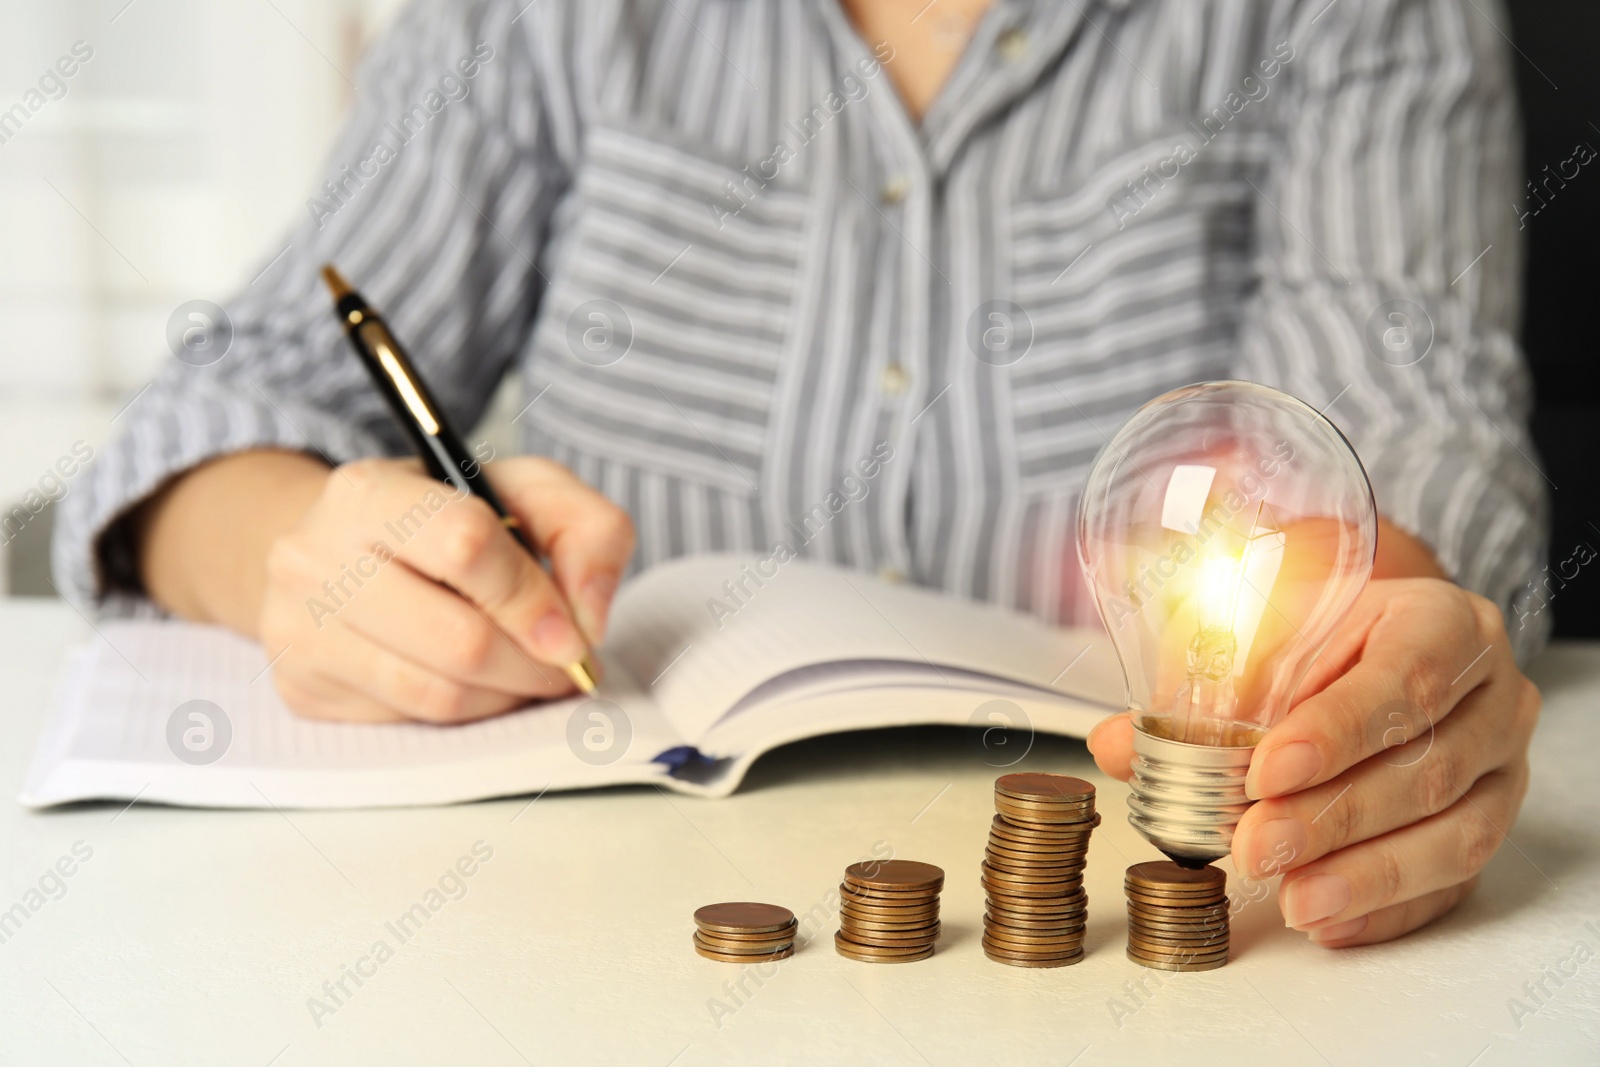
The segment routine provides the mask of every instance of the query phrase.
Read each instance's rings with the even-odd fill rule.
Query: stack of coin
[[[695,912],[696,931],[692,938],[696,952],[703,957],[721,962],[749,964],[782,960],[792,955],[797,922],[791,910],[776,905],[748,902],[729,902],[704,906]]]
[[[918,861],[891,860],[857,863],[846,869],[841,887],[840,928],[834,939],[839,954],[861,962],[900,963],[925,959],[932,955],[940,932],[939,895],[945,878],[942,868]]]
[[[986,893],[983,946],[986,956],[998,962],[1021,967],[1053,967],[1069,965],[1082,958],[1087,903],[1082,878],[1090,835],[1099,822],[1093,785],[1075,777],[1037,773],[1015,773],[997,778],[995,800],[998,813],[993,820],[980,879]]]
[[[1172,971],[1201,971],[1219,968],[1227,962],[1229,950],[1229,909],[1224,872],[1212,866],[1190,870],[1170,861],[1151,861],[1133,865],[1126,870],[1125,889],[1128,899],[1128,957],[1143,966]]]

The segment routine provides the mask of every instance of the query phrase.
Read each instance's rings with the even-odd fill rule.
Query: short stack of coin
[[[1199,869],[1184,868],[1171,861],[1151,861],[1133,865],[1126,870],[1125,889],[1128,899],[1128,957],[1143,966],[1172,971],[1204,971],[1224,966],[1229,953],[1229,910],[1225,872],[1210,866]]]
[[[840,928],[834,937],[838,954],[862,962],[885,963],[912,962],[930,957],[940,932],[939,896],[944,880],[944,870],[931,864],[905,860],[859,862],[846,869],[841,887]]]
[[[980,880],[986,894],[983,946],[987,958],[1016,967],[1057,967],[1075,963],[1083,957],[1082,942],[1086,923],[1087,897],[1082,883],[1089,838],[1101,819],[1095,810],[1095,786],[1075,777],[1037,773],[1015,773],[996,780],[995,804],[998,813],[993,819]]]
[[[797,922],[791,910],[776,905],[748,902],[729,902],[704,906],[695,912],[696,931],[692,938],[696,952],[705,958],[728,963],[761,963],[782,960],[792,955]]]

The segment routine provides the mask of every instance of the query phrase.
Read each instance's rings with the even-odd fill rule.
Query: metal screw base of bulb
[[[1229,854],[1235,825],[1250,803],[1245,794],[1245,779],[1253,751],[1253,747],[1211,747],[1174,741],[1147,731],[1135,715],[1132,791],[1129,797],[1130,823],[1169,858],[1185,867],[1202,867]]]

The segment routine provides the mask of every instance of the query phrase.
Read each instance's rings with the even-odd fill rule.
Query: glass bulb
[[[1123,667],[1136,734],[1130,822],[1170,857],[1187,865],[1204,865],[1230,852],[1233,828],[1246,806],[1244,778],[1255,743],[1288,713],[1297,688],[1370,577],[1376,546],[1377,516],[1370,482],[1351,445],[1328,419],[1289,394],[1252,383],[1223,380],[1172,390],[1141,407],[1100,452],[1089,474],[1077,517],[1079,558]]]

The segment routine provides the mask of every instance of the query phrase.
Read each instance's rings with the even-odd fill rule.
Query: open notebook
[[[727,795],[759,754],[783,743],[824,733],[906,724],[978,724],[1081,736],[1124,698],[1121,674],[1105,636],[1096,630],[1060,630],[999,608],[803,561],[791,561],[757,585],[754,557],[715,554],[658,565],[624,585],[613,610],[599,694],[529,707],[485,722],[458,726],[338,724],[300,720],[276,698],[260,647],[223,629],[172,622],[114,622],[72,659],[19,800],[32,807],[102,797],[221,807],[345,807],[431,804],[622,783],[653,783],[688,794]]]

